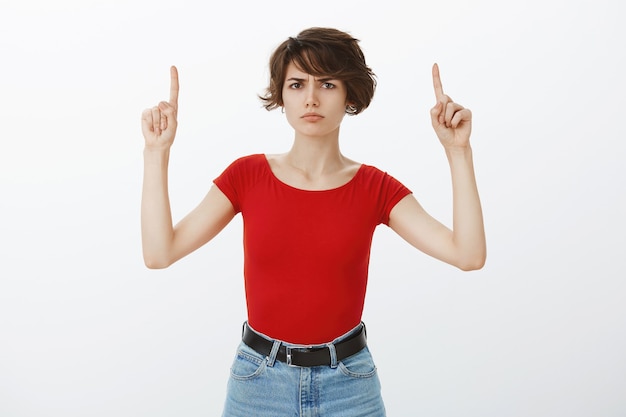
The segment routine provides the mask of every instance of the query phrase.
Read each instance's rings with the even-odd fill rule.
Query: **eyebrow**
[[[315,78],[315,81],[320,82],[327,82],[333,80],[338,80],[338,79],[331,77],[325,77],[323,78]],[[302,83],[308,80],[307,79],[295,77],[291,77],[285,80],[288,81],[293,81],[301,83]]]

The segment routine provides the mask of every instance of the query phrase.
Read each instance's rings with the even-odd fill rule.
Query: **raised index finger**
[[[432,70],[433,84],[436,97],[436,98],[439,102],[443,98],[444,94],[442,85],[440,77],[439,68],[436,62],[433,66]]]
[[[176,67],[172,66],[170,70],[171,81],[170,88],[170,97],[169,104],[177,108],[178,101],[179,87],[178,72]]]

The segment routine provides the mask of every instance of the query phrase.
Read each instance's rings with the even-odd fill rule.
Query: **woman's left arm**
[[[437,64],[433,68],[433,83],[437,102],[431,111],[431,119],[433,127],[446,152],[451,172],[453,196],[453,225],[451,230],[428,214],[411,194],[394,206],[390,214],[389,226],[410,244],[427,254],[464,270],[475,270],[483,267],[486,257],[486,245],[481,205],[474,173],[472,150],[469,142],[472,117],[471,111],[456,103],[448,96],[444,95]]]

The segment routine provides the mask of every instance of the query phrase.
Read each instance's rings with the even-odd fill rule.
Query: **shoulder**
[[[266,158],[264,154],[252,154],[248,155],[242,156],[233,161],[230,165],[230,167],[247,167],[260,166],[266,163]]]
[[[359,176],[364,184],[372,189],[385,190],[392,190],[392,192],[400,191],[403,192],[410,192],[406,186],[401,182],[387,172],[371,165],[366,164],[362,164],[359,172]]]
[[[383,181],[387,177],[393,178],[386,172],[374,166],[363,163],[360,167],[360,173],[363,178],[369,181]]]
[[[250,178],[258,177],[259,174],[267,167],[267,163],[264,154],[252,154],[237,158],[226,167],[216,180],[220,184],[225,182],[234,183],[241,185],[245,182],[248,182]]]
[[[252,154],[250,155],[242,156],[236,159],[230,163],[224,171],[223,174],[238,175],[243,174],[247,175],[259,172],[267,168],[267,161],[264,154]]]
[[[247,192],[258,183],[259,179],[263,177],[267,170],[267,163],[263,154],[253,154],[236,158],[218,177],[214,179],[214,184],[228,197],[236,211],[240,211],[242,202]]]

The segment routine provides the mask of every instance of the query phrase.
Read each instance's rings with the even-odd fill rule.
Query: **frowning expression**
[[[284,110],[288,121],[298,134],[308,136],[324,136],[334,133],[338,133],[339,127],[345,115],[347,91],[342,81],[331,77],[310,75],[300,69],[292,62],[287,69],[282,94]]]

